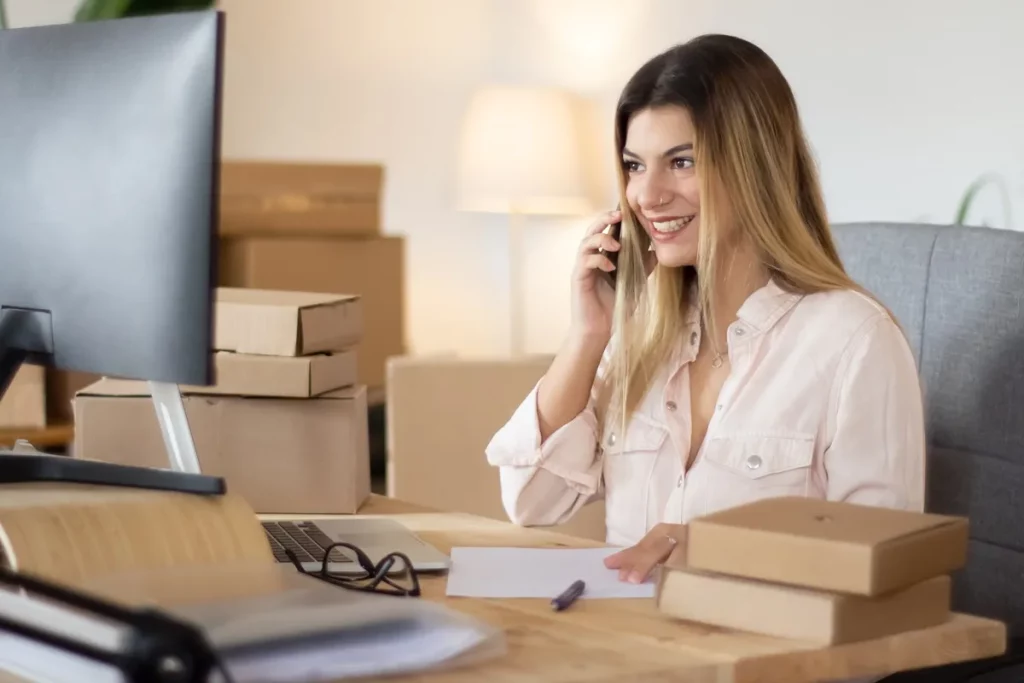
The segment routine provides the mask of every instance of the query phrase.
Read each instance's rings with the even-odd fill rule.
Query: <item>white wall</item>
[[[415,351],[455,350],[470,354],[502,352],[507,342],[507,276],[505,224],[501,217],[461,214],[453,209],[454,154],[460,116],[473,88],[490,81],[558,84],[579,91],[597,103],[606,136],[593,144],[609,150],[611,109],[622,83],[643,60],[665,47],[706,31],[732,32],[756,41],[775,57],[795,89],[822,172],[832,220],[951,220],[964,188],[981,173],[998,172],[1010,183],[1016,228],[1024,228],[1024,4],[1015,0],[841,0],[376,0],[220,0],[228,15],[224,156],[240,158],[380,161],[386,165],[385,230],[408,237],[409,340]],[[577,239],[586,219],[530,222],[527,344],[532,351],[553,351],[564,331],[568,313],[568,275]],[[67,0],[8,0],[12,24],[63,20],[78,3]],[[1002,213],[994,191],[983,195],[975,217],[1003,227]]]

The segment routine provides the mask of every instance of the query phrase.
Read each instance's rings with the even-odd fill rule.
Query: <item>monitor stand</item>
[[[178,386],[172,383],[148,382],[151,396],[172,470],[121,465],[99,461],[48,455],[34,450],[30,456],[24,450],[0,451],[0,483],[40,481],[57,481],[139,487],[207,494],[221,494],[226,490],[222,478],[202,475],[193,439]],[[49,312],[2,308],[0,312],[0,401],[23,363],[35,356],[45,357],[53,353],[52,335]]]

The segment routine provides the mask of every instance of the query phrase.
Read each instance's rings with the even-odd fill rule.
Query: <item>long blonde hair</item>
[[[697,292],[699,310],[707,333],[717,338],[712,302],[722,260],[720,215],[724,206],[741,237],[748,240],[771,277],[782,288],[802,294],[846,288],[868,294],[846,274],[831,235],[815,165],[804,137],[794,96],[784,76],[768,55],[747,40],[725,35],[704,35],[672,48],[648,61],[627,83],[616,107],[615,132],[620,200],[623,211],[613,330],[613,343],[598,406],[602,422],[615,413],[624,426],[650,388],[654,376],[680,344],[692,291]],[[656,266],[649,277],[644,258],[651,242],[625,200],[626,179],[621,160],[629,123],[636,112],[663,106],[682,106],[691,114],[695,129],[694,151],[701,201],[697,266],[680,268]]]

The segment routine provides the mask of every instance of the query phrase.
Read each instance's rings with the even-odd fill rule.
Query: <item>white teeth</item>
[[[694,216],[690,216],[666,222],[652,222],[652,226],[657,232],[668,233],[679,231],[693,220]]]

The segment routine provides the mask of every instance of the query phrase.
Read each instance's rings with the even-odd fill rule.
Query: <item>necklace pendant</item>
[[[719,368],[723,365],[723,359],[721,355],[717,355],[713,360],[711,366],[716,369]]]

